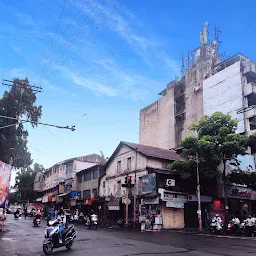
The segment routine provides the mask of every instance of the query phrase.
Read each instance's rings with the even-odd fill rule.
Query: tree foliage
[[[194,124],[190,127],[197,133],[197,137],[189,136],[181,141],[182,153],[189,161],[185,163],[174,161],[172,168],[180,171],[183,178],[193,180],[193,184],[196,185],[196,163],[195,165],[196,158],[196,154],[198,154],[200,177],[202,188],[207,187],[209,183],[213,183],[220,174],[219,167],[221,163],[225,165],[228,160],[231,160],[233,164],[239,166],[239,163],[236,159],[238,154],[246,154],[247,148],[256,143],[256,134],[249,137],[238,134],[235,133],[237,128],[237,120],[232,119],[230,115],[226,115],[220,112],[216,112],[210,116],[205,116],[200,120],[198,124]],[[228,180],[236,180],[236,183],[243,184],[251,184],[247,173],[235,172],[228,176]]]
[[[42,111],[42,107],[36,105],[36,100],[37,98],[35,93],[29,85],[29,82],[27,78],[23,79],[25,80],[13,79],[13,85],[8,93],[6,90],[0,102],[0,115],[10,117],[27,119],[37,123],[41,117]],[[13,120],[4,118],[0,118],[0,127],[8,126],[1,130],[0,139],[0,160],[4,162],[8,162],[9,154],[7,149],[11,146],[10,155],[13,161],[12,160],[12,165],[17,168],[28,167],[32,163],[31,156],[29,152],[27,147],[28,137],[28,132],[24,128],[23,123],[17,120]],[[37,125],[34,123],[29,123],[34,127]]]
[[[35,163],[33,167],[34,168],[29,167],[26,169],[17,173],[16,180],[15,188],[17,189],[16,195],[18,195],[19,201],[23,202],[26,201],[26,203],[29,199],[30,203],[36,199],[36,194],[33,190],[34,182],[37,172],[42,171],[42,173],[45,169],[43,166],[37,163]]]

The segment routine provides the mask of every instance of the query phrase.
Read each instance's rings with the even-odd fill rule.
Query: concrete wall
[[[66,170],[66,166],[62,164],[58,164],[60,165],[56,165],[48,169],[46,173],[44,174],[45,178],[44,190],[50,189],[58,185],[60,181],[61,182],[63,182],[65,180]],[[56,172],[55,170],[56,167]]]
[[[119,187],[118,188],[118,184],[124,184],[125,178],[128,174],[132,177],[132,183],[134,183],[135,171],[136,169],[136,184],[135,188],[138,193],[139,187],[139,178],[147,173],[146,169],[147,165],[147,158],[139,153],[137,153],[137,167],[136,164],[136,151],[127,146],[124,145],[117,153],[113,160],[109,164],[106,169],[106,176],[103,177],[100,182],[100,187],[99,192],[100,196],[109,196],[122,197],[125,193],[125,188]],[[127,169],[127,158],[131,157],[131,169],[129,172]],[[118,161],[121,161],[121,169],[118,173],[117,166]],[[103,182],[105,182],[105,188],[103,188]]]
[[[164,148],[167,149],[179,147],[180,139],[184,138],[185,136],[194,135],[194,132],[190,130],[190,126],[194,123],[196,123],[200,120],[204,113],[203,104],[203,81],[211,76],[211,69],[219,60],[214,55],[206,57],[208,53],[215,50],[209,45],[205,45],[197,49],[198,55],[198,61],[188,67],[185,76],[179,81],[174,81],[167,85],[166,90],[166,94],[159,100],[140,111],[140,143],[142,144]],[[177,124],[174,109],[175,101],[178,97],[175,96],[175,91],[183,82],[185,85],[185,104],[184,113],[185,117],[184,122]]]
[[[81,191],[81,193],[85,190],[91,190],[91,194],[93,189],[98,189],[99,180],[97,179],[93,179],[85,182],[79,183],[77,185],[77,190],[80,191]]]
[[[242,78],[240,68],[240,61],[239,61],[219,72],[207,79],[203,83],[203,98],[204,114],[209,115],[217,111],[220,111],[224,113],[229,114],[234,118],[239,119],[237,132],[240,133],[246,132],[245,131],[244,113],[237,114],[237,110],[243,107],[242,81]]]
[[[168,149],[172,148],[176,145],[173,144],[174,138],[174,107],[173,88],[167,85],[166,91],[166,95],[154,103],[140,111],[140,144],[158,147]]]

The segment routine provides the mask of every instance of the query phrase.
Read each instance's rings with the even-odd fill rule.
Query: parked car
[[[0,208],[0,221],[2,219],[3,213],[3,208]],[[5,218],[6,220],[6,216],[5,214]]]

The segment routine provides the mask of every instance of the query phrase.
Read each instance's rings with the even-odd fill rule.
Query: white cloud
[[[113,2],[112,4],[108,5],[109,1],[104,2],[103,4],[93,1],[89,1],[87,7],[82,10],[86,14],[90,21],[94,22],[90,27],[94,28],[99,25],[99,28],[108,27],[112,31],[116,33],[126,42],[127,42],[131,49],[134,53],[142,58],[145,62],[151,66],[155,63],[155,59],[157,59],[177,71],[177,67],[176,62],[169,57],[168,63],[166,63],[167,56],[163,59],[163,55],[158,53],[162,51],[163,46],[160,40],[153,37],[145,32],[146,27],[141,27],[137,24],[141,24],[140,20],[132,13],[127,9],[125,9],[124,4],[117,7],[117,3]],[[73,1],[72,3],[75,7],[80,8],[82,7],[82,2]]]
[[[56,66],[55,68],[61,71],[64,76],[72,81],[76,85],[86,87],[97,95],[102,95],[112,97],[116,96],[120,96],[124,98],[129,98],[135,101],[142,101],[151,93],[153,88],[157,88],[156,87],[158,83],[146,77],[139,75],[133,72],[131,73],[127,72],[112,59],[102,59],[98,60],[95,60],[94,71],[86,71],[82,70],[78,71],[74,66],[72,69],[62,66]]]

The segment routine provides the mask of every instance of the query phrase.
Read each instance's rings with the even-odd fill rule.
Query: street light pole
[[[197,192],[198,204],[198,208],[197,212],[198,216],[199,230],[199,232],[202,232],[202,219],[201,206],[201,202],[200,185],[199,168],[199,161],[198,152],[196,152],[196,157],[197,173]]]

